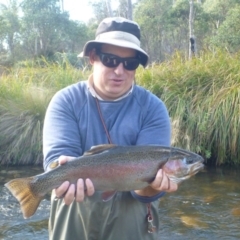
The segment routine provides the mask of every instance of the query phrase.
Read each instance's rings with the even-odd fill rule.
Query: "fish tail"
[[[28,218],[32,216],[36,211],[43,197],[38,195],[33,190],[31,183],[34,178],[35,177],[31,177],[27,178],[20,178],[14,179],[5,184],[5,185],[16,199],[19,201],[23,215],[24,218]]]

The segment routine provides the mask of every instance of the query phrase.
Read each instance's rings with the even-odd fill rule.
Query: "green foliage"
[[[8,5],[0,4],[0,14],[1,12],[0,19],[0,39],[5,40],[9,48],[10,53],[8,58],[7,61],[10,61],[14,59],[15,53],[15,47],[18,41],[18,36],[20,28],[20,24],[18,14],[19,10],[18,5],[16,0],[9,0]]]
[[[34,54],[36,56],[48,56],[54,53],[59,47],[61,37],[65,37],[64,29],[68,27],[69,23],[68,18],[69,18],[68,14],[60,12],[60,8],[55,4],[59,1],[55,0],[48,1],[48,0],[41,1],[43,0],[24,0],[22,3],[22,7],[24,15],[22,19],[22,24],[23,32],[28,35],[24,37],[28,40],[28,46]],[[36,13],[33,16],[32,12]]]
[[[167,47],[169,46],[165,45],[165,41],[170,41],[166,39],[169,37],[168,33],[171,35],[172,32],[166,30],[170,25],[169,11],[172,7],[168,0],[164,0],[160,1],[156,0],[141,0],[136,6],[134,13],[134,20],[137,21],[141,28],[141,41],[144,48],[149,54],[151,58],[151,61],[158,61],[164,59],[164,55],[163,53]]]
[[[228,48],[231,52],[234,52],[238,50],[240,45],[240,6],[237,7],[228,11],[227,15],[225,20],[219,28],[217,34],[212,39],[212,43],[215,45]]]
[[[128,18],[128,5],[127,0],[119,0],[119,2],[118,15],[125,18]]]
[[[107,4],[106,6],[106,1],[103,1],[100,0],[96,1],[90,1],[91,6],[92,6],[95,17],[98,23],[100,23],[104,18],[109,17],[108,13]]]
[[[144,73],[141,72],[139,83],[152,91],[162,99],[166,103],[171,117],[173,128],[173,144],[177,146],[201,153],[206,158],[208,158],[208,163],[219,165],[224,163],[239,164],[240,135],[238,129],[240,125],[240,88],[239,65],[240,53],[232,55],[225,51],[217,51],[209,53],[202,53],[200,57],[196,58],[191,61],[186,61],[181,55],[176,53],[172,60],[161,64],[152,66]]]
[[[23,0],[19,7],[16,0],[11,0],[9,6],[0,5],[0,64],[3,65],[13,62],[36,58],[40,56],[51,57],[57,52],[69,52],[77,54],[81,52],[84,44],[90,38],[86,24],[79,22],[70,20],[68,12],[62,12],[59,5],[59,1],[55,0],[48,1],[36,0],[32,1],[28,0]],[[20,18],[19,14],[20,12],[22,16]]]
[[[109,16],[106,1],[94,0],[90,1],[95,17],[89,20],[88,24],[70,20],[69,14],[61,9],[61,3],[57,0],[9,0],[7,5],[0,4],[0,65],[9,65],[19,61],[36,58],[42,56],[52,59],[56,52],[77,54],[81,52],[85,42],[95,38],[95,31],[99,22],[104,18]],[[169,58],[176,50],[188,55],[189,47],[189,0],[138,0],[133,2],[134,20],[138,22],[142,31],[141,41],[142,46],[148,53],[150,57],[150,62],[162,62]],[[193,10],[193,28],[191,32],[194,36],[196,41],[196,52],[214,47],[225,47],[231,51],[238,51],[240,47],[238,32],[239,32],[239,8],[240,4],[239,0],[205,0],[199,1],[195,0]],[[124,0],[117,0],[113,5],[113,15],[127,17],[128,7],[128,1]]]

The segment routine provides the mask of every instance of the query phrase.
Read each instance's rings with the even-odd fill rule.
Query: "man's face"
[[[100,60],[99,56],[97,56],[94,50],[90,55],[90,61],[93,65],[94,68],[93,73],[94,88],[98,95],[105,100],[113,100],[118,98],[123,95],[130,90],[131,87],[134,80],[136,70],[129,71],[124,68],[123,63],[120,63],[116,68],[111,68],[104,66]],[[135,57],[136,51],[132,49],[119,47],[111,45],[103,44],[100,52],[104,53],[116,55],[116,56],[125,58],[131,57]]]

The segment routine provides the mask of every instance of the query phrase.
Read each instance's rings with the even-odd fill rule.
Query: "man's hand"
[[[70,182],[66,181],[62,183],[59,187],[55,189],[55,193],[57,198],[64,198],[64,201],[66,205],[70,205],[74,200],[74,199],[78,202],[82,202],[84,199],[85,195],[90,196],[91,196],[94,194],[95,190],[92,182],[90,179],[86,179],[84,184],[84,180],[83,179],[79,179],[78,178],[76,186],[75,184],[70,184]],[[66,156],[60,156],[58,160],[60,165],[62,165],[66,163],[68,161],[72,159],[72,157]],[[84,185],[87,187],[85,191]]]
[[[167,192],[173,192],[177,190],[178,188],[178,184],[171,181],[170,180],[166,174],[161,168],[157,173],[157,174],[153,182],[147,187],[141,190],[135,190],[135,191],[138,195],[151,197],[157,194],[162,191]]]

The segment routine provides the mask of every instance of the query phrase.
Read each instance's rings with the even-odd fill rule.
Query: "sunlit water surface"
[[[159,240],[164,240],[169,239],[173,240],[198,239],[221,239],[227,240],[236,239],[240,239],[240,169],[232,168],[208,168],[181,184],[177,192],[164,196],[161,200],[159,206],[159,216],[161,220],[161,229],[159,235]],[[27,220],[23,219],[18,202],[4,186],[4,183],[14,178],[34,175],[43,172],[41,168],[30,167],[6,168],[0,167],[0,239],[6,240],[10,239],[27,240],[35,240],[48,239],[48,232],[47,227],[50,208],[50,204],[49,200],[43,200],[34,216]]]

